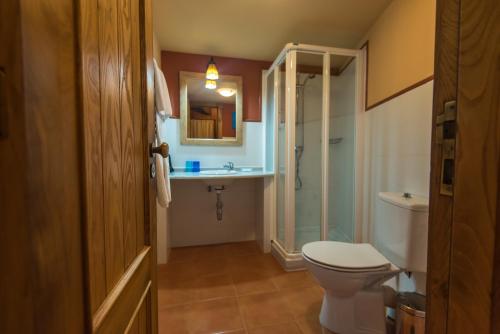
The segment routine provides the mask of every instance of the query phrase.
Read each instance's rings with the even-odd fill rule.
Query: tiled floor
[[[284,271],[270,254],[262,254],[255,242],[244,242],[231,244],[173,249],[169,264],[158,267],[158,293],[160,334],[207,334],[212,333],[257,334],[332,333],[321,328],[318,318],[322,300],[323,291],[308,272],[304,271],[288,273]]]

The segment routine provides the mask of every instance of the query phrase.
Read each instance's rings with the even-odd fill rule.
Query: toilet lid
[[[366,243],[358,244],[330,241],[318,241],[305,244],[302,249],[302,253],[308,258],[323,265],[331,267],[356,270],[365,269],[376,269],[374,268],[386,269],[390,268],[391,263],[371,245]]]

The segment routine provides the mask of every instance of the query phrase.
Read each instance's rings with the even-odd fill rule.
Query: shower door
[[[294,145],[290,148],[293,149],[294,167],[292,171],[295,175],[292,190],[295,195],[295,220],[294,251],[299,252],[305,243],[321,240],[321,231],[323,199],[322,189],[322,171],[323,153],[322,144],[323,122],[323,90],[324,86],[323,73],[323,65],[325,56],[321,54],[292,51],[295,55],[296,61],[295,86],[295,93],[291,92],[290,117],[294,116],[290,123],[290,132],[294,132]]]
[[[286,202],[285,198],[286,190],[285,186],[286,176],[286,118],[285,99],[286,95],[285,90],[286,77],[285,63],[283,63],[274,70],[273,77],[275,81],[275,97],[278,114],[277,121],[277,147],[276,182],[276,192],[277,196],[276,201],[277,205],[276,206],[277,213],[276,217],[277,221],[276,232],[276,236],[281,245],[285,245],[285,232]]]
[[[355,238],[355,176],[356,166],[355,162],[356,144],[356,76],[357,71],[356,64],[352,57],[340,56],[331,56],[331,65],[335,72],[331,77],[330,98],[330,105],[328,117],[329,135],[327,174],[328,194],[328,213],[326,239],[336,241],[353,242]]]
[[[277,251],[285,258],[285,262],[299,261],[301,248],[305,243],[322,240],[331,240],[347,242],[360,241],[356,209],[362,207],[359,185],[355,183],[361,173],[358,164],[362,156],[360,142],[356,137],[360,126],[358,115],[362,110],[364,92],[363,85],[363,74],[360,69],[364,61],[364,51],[323,47],[300,44],[296,45],[288,44],[268,72],[266,84],[269,85],[271,75],[274,80],[274,106],[278,113],[276,118],[275,167],[276,218],[274,239]]]

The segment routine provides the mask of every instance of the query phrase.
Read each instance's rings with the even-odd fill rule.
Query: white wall
[[[430,158],[432,115],[433,85],[431,81],[383,104],[369,111],[364,114],[366,131],[365,140],[365,181],[364,192],[367,203],[364,224],[364,240],[373,243],[373,227],[383,222],[376,221],[377,213],[380,208],[380,202],[377,195],[380,191],[407,192],[429,197]],[[410,278],[402,273],[398,280],[392,280],[391,285],[401,291],[417,291],[425,294],[425,274],[415,274]]]
[[[180,140],[180,119],[169,119],[165,121],[165,126],[160,130],[163,137],[165,137],[170,147],[170,152],[172,159],[173,168],[185,168],[185,160],[199,160],[201,164],[201,168],[221,168],[226,162],[231,161],[237,166],[258,167],[262,168],[264,164],[264,159],[263,122],[243,122],[243,142],[241,146],[211,146],[181,145]]]
[[[250,240],[256,240],[256,226],[262,226],[262,182],[262,178],[255,179],[235,179],[233,183],[227,186],[222,195],[224,206],[223,221],[219,223],[216,216],[216,192],[208,192],[206,184],[201,180],[172,180],[172,186],[173,200],[170,207],[171,241],[173,247],[214,244]]]

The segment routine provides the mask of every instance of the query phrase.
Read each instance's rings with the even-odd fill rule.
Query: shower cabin
[[[265,166],[267,171],[274,171],[271,229],[271,249],[274,255],[287,270],[302,268],[301,248],[305,243],[321,240],[330,240],[348,242],[361,242],[362,190],[361,186],[363,153],[362,148],[362,117],[364,98],[365,51],[300,44],[287,44],[263,78],[265,123]]]

